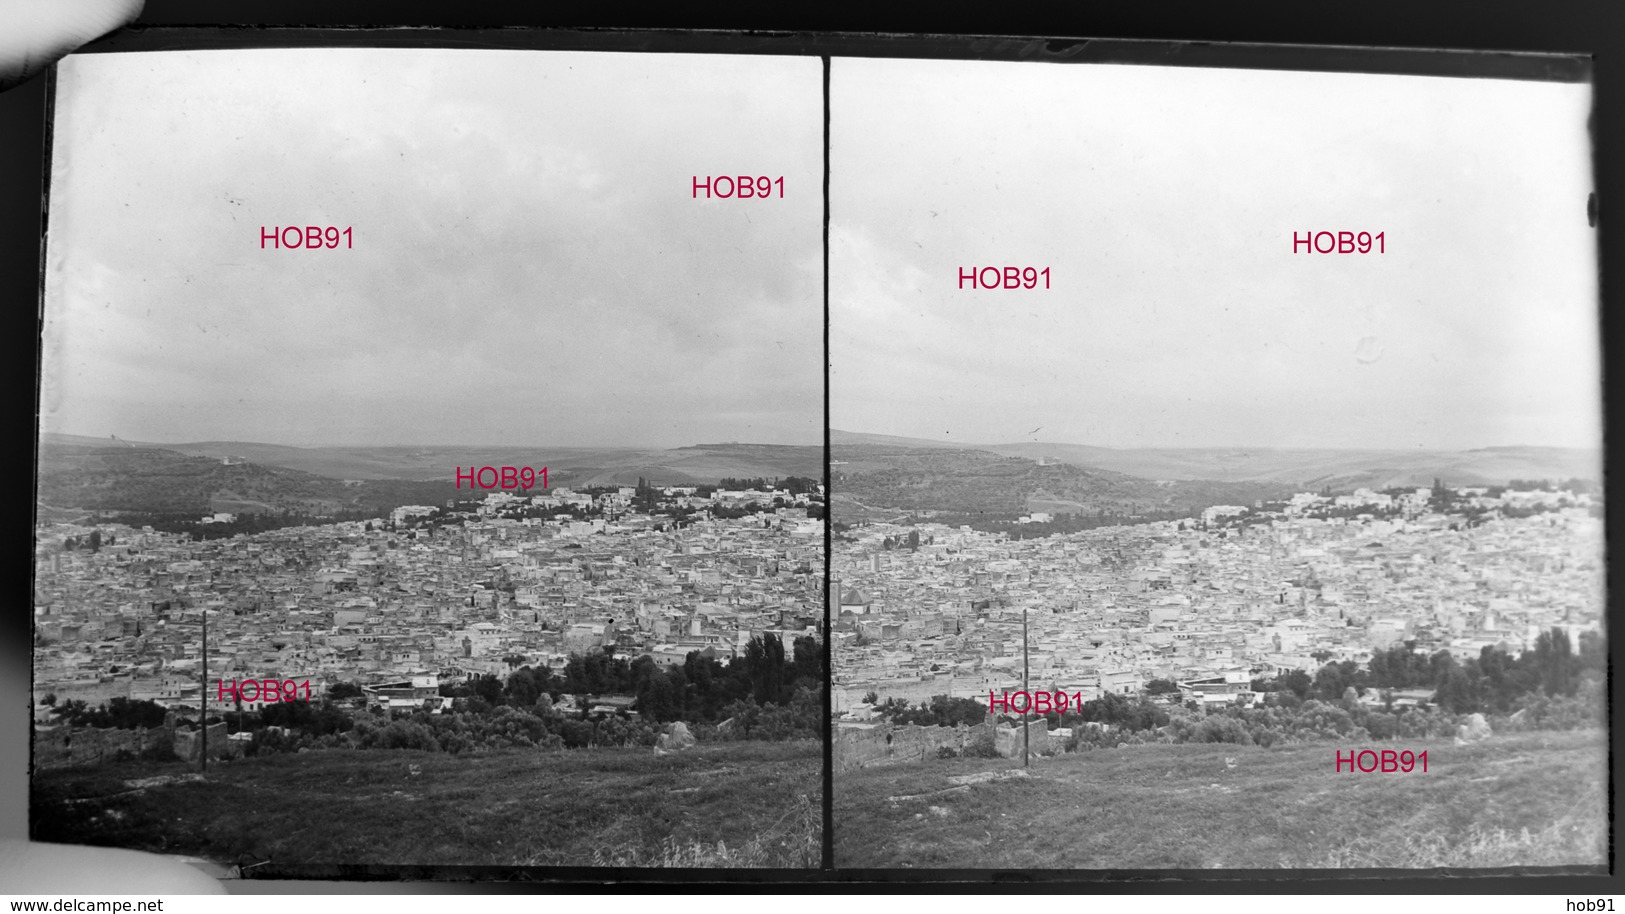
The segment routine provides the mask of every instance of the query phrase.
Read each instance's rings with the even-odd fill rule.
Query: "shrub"
[[[585,747],[593,743],[594,729],[591,723],[574,719],[566,719],[561,724],[560,735],[565,746],[572,749]]]
[[[362,738],[361,748],[406,749],[414,749],[433,752],[441,750],[439,744],[427,726],[407,720],[394,720],[380,728],[368,731]]]
[[[966,757],[987,759],[998,758],[993,728],[985,726],[973,732],[972,738],[966,745],[962,754]]]
[[[1601,685],[1595,681],[1587,680],[1581,683],[1575,695],[1571,696],[1558,695],[1550,696],[1537,692],[1524,695],[1514,702],[1515,713],[1504,721],[1496,721],[1500,726],[1514,730],[1568,730],[1606,727],[1606,706]]]
[[[1392,740],[1399,734],[1399,721],[1394,715],[1380,711],[1373,711],[1366,714],[1362,723],[1372,739],[1383,740]]]
[[[1359,738],[1365,735],[1363,730],[1356,724],[1347,710],[1316,700],[1311,700],[1304,703],[1290,725],[1295,734],[1309,739]]]
[[[1086,727],[1081,725],[1074,728],[1073,732],[1063,746],[1066,752],[1086,751],[1103,748],[1114,748],[1125,743],[1129,731],[1112,727]]]
[[[599,723],[596,728],[595,741],[598,745],[619,747],[624,746],[653,745],[658,733],[657,729],[646,723],[615,717],[611,717]]]
[[[1210,715],[1196,726],[1190,741],[1201,743],[1227,743],[1247,745],[1253,741],[1244,724],[1239,720],[1233,718]]]
[[[1458,722],[1456,716],[1437,708],[1412,708],[1397,716],[1397,737],[1407,739],[1454,736]]]

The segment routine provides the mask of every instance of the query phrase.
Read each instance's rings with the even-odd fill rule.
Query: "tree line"
[[[1479,657],[1459,660],[1445,650],[1419,655],[1412,640],[1374,653],[1365,670],[1352,660],[1326,663],[1313,676],[1297,669],[1251,683],[1255,691],[1292,693],[1302,700],[1339,700],[1350,687],[1360,696],[1371,690],[1423,688],[1434,690],[1433,702],[1457,714],[1509,712],[1521,697],[1537,692],[1549,696],[1575,696],[1586,680],[1604,681],[1607,669],[1606,643],[1601,633],[1583,632],[1576,651],[1566,631],[1556,626],[1538,636],[1533,648],[1515,659],[1495,646],[1482,647]]]
[[[737,491],[753,489],[764,491],[782,489],[792,495],[816,493],[821,480],[811,477],[788,476],[781,479],[775,476],[771,481],[764,477],[750,478],[723,477],[714,489]]]
[[[258,711],[232,710],[208,722],[224,721],[231,732],[252,732],[249,755],[307,748],[408,748],[451,752],[518,747],[558,748],[652,745],[666,722],[682,721],[702,739],[749,740],[816,739],[822,734],[822,644],[812,636],[796,637],[788,653],[779,637],[768,634],[750,639],[743,652],[725,662],[691,651],[682,664],[659,664],[647,655],[631,661],[602,652],[575,654],[557,671],[544,664],[519,666],[505,680],[491,674],[440,687],[448,706],[439,715],[420,709],[388,715],[355,707],[366,695],[360,684],[336,682],[320,700],[271,703]],[[92,709],[83,700],[57,703],[55,694],[45,696],[60,721],[76,726],[148,728],[161,726],[169,710],[155,702],[117,698]],[[635,696],[637,713],[590,714],[594,698]],[[575,708],[565,712],[561,698],[573,695]]]
[[[231,522],[202,522],[197,513],[157,512],[122,513],[112,517],[111,522],[139,529],[144,526],[151,526],[155,531],[190,535],[195,542],[271,531],[291,527],[326,525],[377,518],[377,512],[362,510],[344,510],[322,514],[296,510],[285,510],[280,512],[249,512],[236,514]]]
[[[442,696],[466,702],[477,712],[496,706],[531,707],[543,693],[556,703],[566,694],[577,697],[581,705],[593,696],[635,696],[641,716],[657,721],[715,722],[727,706],[748,699],[760,706],[788,704],[800,688],[819,692],[823,679],[822,646],[815,636],[795,637],[788,655],[780,637],[771,633],[749,639],[743,652],[725,662],[693,650],[687,654],[683,663],[661,665],[648,655],[631,660],[611,656],[611,650],[571,655],[561,669],[555,671],[545,664],[520,666],[503,679],[491,674],[440,687]]]

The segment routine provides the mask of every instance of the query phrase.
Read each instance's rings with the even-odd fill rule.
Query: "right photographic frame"
[[[1370,870],[1547,868],[1605,873],[1610,850],[1602,396],[1589,59],[1441,55],[1407,73],[1369,52],[1364,72],[1236,66],[833,57],[829,74],[830,611],[833,863],[838,869],[1153,870]]]

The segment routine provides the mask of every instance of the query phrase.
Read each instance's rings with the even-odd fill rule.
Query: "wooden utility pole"
[[[205,604],[202,609],[202,683],[200,689],[200,733],[201,737],[200,750],[200,771],[206,771],[207,757],[207,671],[208,667],[207,636],[207,620],[208,608]]]
[[[1023,608],[1023,691],[1029,694],[1028,713],[1023,713],[1023,768],[1030,767],[1030,722],[1032,701],[1029,689],[1029,679],[1028,618],[1028,608],[1024,603]]]

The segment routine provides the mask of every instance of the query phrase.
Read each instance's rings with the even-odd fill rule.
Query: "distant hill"
[[[382,512],[403,504],[433,504],[470,494],[470,485],[455,488],[456,468],[510,465],[548,468],[552,486],[633,485],[641,477],[661,485],[715,483],[724,477],[823,476],[823,448],[729,443],[672,449],[505,447],[293,447],[252,442],[203,442],[169,445],[154,445],[49,433],[41,437],[38,500],[54,512],[80,510],[170,512],[278,512],[285,509],[323,513],[353,510]]]
[[[1154,448],[1122,449],[1063,443],[1027,442],[1000,444],[948,444],[938,441],[831,431],[832,445],[879,445],[910,448],[980,450],[1010,457],[1050,460],[1125,474],[1151,480],[1201,480],[1282,483],[1307,488],[1353,489],[1359,487],[1428,486],[1436,477],[1455,485],[1497,485],[1513,479],[1601,479],[1602,458],[1599,450],[1527,446],[1496,447],[1459,451],[1429,450],[1235,448]]]
[[[635,484],[640,476],[663,484],[714,483],[722,478],[804,476],[823,477],[823,447],[731,443],[698,445],[674,449],[565,447],[461,446],[300,447],[252,442],[208,442],[141,445],[189,455],[219,459],[240,457],[252,463],[278,466],[341,479],[450,480],[459,466],[548,466],[551,481],[577,486]],[[101,441],[75,435],[70,443],[57,441],[65,436],[46,435],[44,442],[86,444]]]
[[[1249,504],[1258,499],[1289,495],[1292,487],[1273,482],[1192,480],[1159,482],[1113,471],[1061,463],[1044,464],[1021,457],[999,455],[988,450],[878,445],[832,445],[832,490],[837,496],[836,518],[850,523],[842,506],[859,506],[868,508],[1009,514],[1031,511],[1135,514],[1162,511],[1192,512],[1216,504]]]
[[[896,436],[861,433],[830,429],[831,446],[854,445],[872,445],[904,447],[908,448],[937,447],[949,449],[985,449],[984,445]]]
[[[794,476],[822,479],[824,475],[824,450],[822,446],[797,446],[727,443],[697,445],[661,451],[640,452],[616,459],[606,456],[593,463],[560,461],[559,465],[583,476],[587,481],[580,484],[633,485],[640,476],[663,484],[714,483],[724,478],[768,478]]]
[[[202,514],[217,511],[271,513],[289,510],[326,514],[349,510],[382,513],[401,504],[442,502],[455,494],[452,483],[404,480],[367,480],[354,483],[288,468],[251,463],[224,463],[219,459],[191,456],[159,448],[86,447],[81,445],[41,444],[39,468],[39,503],[54,509]]]
[[[1430,486],[1436,477],[1452,485],[1503,485],[1512,479],[1600,479],[1600,453],[1578,449],[1534,447],[1489,448],[1464,451],[1419,451],[1310,449],[1144,449],[1122,450],[1076,445],[1032,443],[987,446],[990,452],[1033,459],[1046,458],[1115,470],[1151,479],[1280,482],[1317,489],[1329,485],[1334,489]]]

